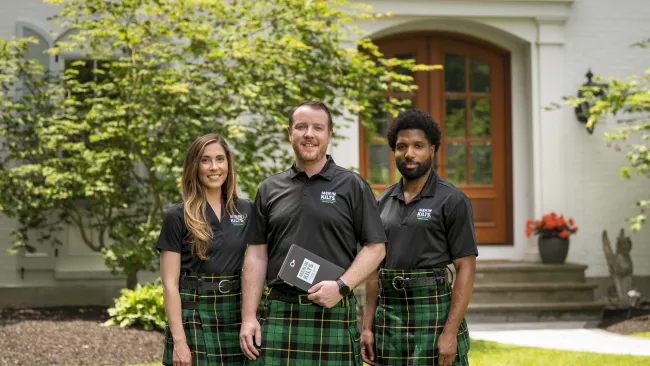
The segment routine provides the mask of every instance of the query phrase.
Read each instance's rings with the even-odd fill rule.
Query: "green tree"
[[[587,119],[586,128],[594,128],[596,124],[604,118],[613,117],[617,119],[617,126],[611,130],[604,133],[603,138],[618,151],[625,151],[626,165],[620,169],[620,175],[625,179],[630,179],[634,173],[646,178],[650,178],[650,69],[646,69],[643,73],[622,79],[611,77],[606,79],[597,77],[592,85],[587,85],[580,88],[581,96],[565,98],[566,103],[585,111],[581,114]],[[631,230],[640,231],[647,218],[645,210],[650,206],[650,196],[641,198],[636,204],[640,210],[639,214],[628,218]],[[646,49],[650,46],[650,39],[635,44],[634,46]],[[624,144],[622,148],[618,143]]]
[[[376,46],[353,26],[354,21],[387,14],[371,15],[366,7],[353,5],[344,0],[120,0],[48,0],[64,9],[53,18],[62,28],[75,31],[48,51],[55,55],[74,50],[82,52],[84,60],[68,60],[63,73],[45,73],[38,64],[23,57],[31,40],[0,40],[0,136],[3,140],[0,156],[0,210],[18,220],[14,249],[33,250],[33,241],[58,243],[55,233],[67,224],[79,229],[84,242],[92,249],[103,253],[107,266],[116,274],[126,274],[128,288],[135,288],[138,270],[153,269],[154,248],[165,208],[180,200],[179,178],[186,147],[199,135],[210,132],[222,133],[235,147],[240,187],[252,197],[263,179],[288,165],[292,154],[287,154],[287,113],[292,106],[306,99],[317,99],[332,106],[338,127],[361,120],[372,131],[374,127],[370,117],[380,109],[394,114],[405,106],[398,101],[379,98],[388,91],[414,92],[412,77],[394,72],[395,68],[425,71],[434,68],[407,60],[389,59],[380,54]],[[37,240],[27,238],[32,229],[40,233]],[[343,138],[335,133],[334,141]]]

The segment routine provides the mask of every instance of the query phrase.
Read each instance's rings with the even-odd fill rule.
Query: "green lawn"
[[[470,354],[470,365],[475,366],[496,366],[517,365],[536,366],[551,365],[555,366],[594,365],[624,365],[629,366],[650,364],[650,357],[602,354],[582,352],[577,352],[507,345],[494,342],[477,340],[472,340]]]
[[[548,365],[557,366],[596,365],[606,365],[645,366],[650,365],[650,357],[629,356],[566,351],[527,347],[513,346],[487,341],[471,340],[470,363],[471,366],[516,366],[522,365],[529,366],[544,366]],[[133,366],[157,366],[161,364],[153,362],[152,364],[132,365]],[[646,333],[639,333],[646,337],[650,337],[650,332]]]
[[[650,338],[650,332],[642,332],[638,333],[634,333],[630,334],[632,336],[642,337],[646,338]]]

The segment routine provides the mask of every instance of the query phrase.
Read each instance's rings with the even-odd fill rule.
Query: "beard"
[[[296,157],[301,161],[307,163],[312,163],[320,161],[326,154],[327,150],[327,146],[323,149],[320,144],[317,146],[316,151],[305,152],[301,151],[300,143],[296,144],[293,144],[292,148],[293,148]]]
[[[432,165],[432,158],[430,157],[421,163],[417,163],[417,166],[414,168],[406,168],[406,163],[413,163],[413,161],[409,159],[402,158],[397,160],[397,169],[406,180],[413,180],[418,179],[425,175],[428,172]]]

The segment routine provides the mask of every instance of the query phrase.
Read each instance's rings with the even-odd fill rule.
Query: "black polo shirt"
[[[390,269],[425,269],[444,266],[450,263],[455,259],[471,255],[478,256],[471,203],[467,196],[452,184],[443,179],[432,169],[429,177],[421,192],[406,205],[404,199],[402,180],[391,186],[377,198],[380,209],[382,221],[388,237],[384,267]]]
[[[166,250],[181,253],[181,269],[190,272],[225,274],[232,274],[241,272],[246,247],[243,236],[244,225],[252,210],[252,201],[238,198],[235,204],[236,213],[232,215],[228,214],[224,201],[221,208],[222,216],[221,223],[217,218],[216,214],[209,205],[206,205],[206,216],[214,233],[211,245],[208,250],[209,260],[203,261],[192,255],[188,241],[190,233],[184,222],[184,208],[182,203],[173,206],[165,213],[157,247],[158,251]]]
[[[246,242],[251,245],[268,244],[269,260],[267,270],[267,279],[269,286],[276,286],[284,292],[297,292],[276,278],[290,246],[296,244],[346,269],[350,266],[357,254],[357,243],[363,246],[369,243],[385,243],[386,237],[382,226],[376,201],[369,185],[358,174],[336,165],[332,158],[328,154],[326,164],[320,173],[307,177],[306,173],[298,170],[295,164],[289,169],[266,179],[260,186],[255,199],[253,212],[246,225]]]

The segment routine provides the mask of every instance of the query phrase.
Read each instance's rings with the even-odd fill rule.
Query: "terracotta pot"
[[[569,245],[569,239],[564,237],[564,239],[554,236],[540,236],[538,239],[538,246],[540,255],[543,263],[548,264],[563,264],[565,261],[568,253]]]

